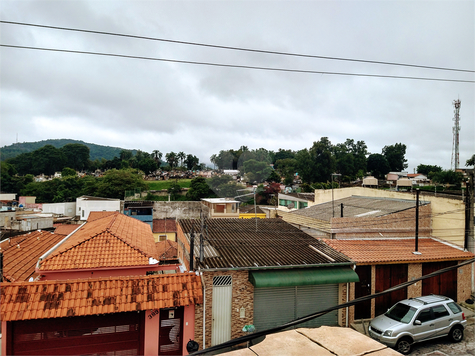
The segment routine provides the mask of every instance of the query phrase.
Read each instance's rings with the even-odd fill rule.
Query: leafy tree
[[[146,190],[146,185],[141,175],[137,171],[132,169],[124,170],[110,169],[112,170],[107,171],[104,177],[100,178],[97,186],[96,195],[102,197],[121,199],[124,199],[126,189],[127,190],[132,190],[139,189]]]
[[[445,170],[438,172],[434,173],[431,179],[434,183],[445,184],[460,185],[463,179],[463,174],[460,172],[456,172],[453,170]]]
[[[427,165],[421,164],[417,166],[417,171],[419,174],[423,174],[427,176],[428,178],[430,173],[435,173],[440,172],[442,171],[442,167],[435,165]]]
[[[124,160],[126,161],[130,160],[133,156],[133,152],[132,151],[123,149],[123,150],[120,151],[120,155],[119,156],[120,160]]]
[[[61,177],[64,178],[70,176],[74,177],[78,175],[77,174],[76,170],[68,167],[63,168],[63,169],[61,173]]]
[[[281,177],[275,170],[271,170],[271,172],[267,180],[269,182],[281,183]]]
[[[244,162],[242,170],[248,178],[250,182],[255,182],[260,183],[266,180],[272,172],[272,168],[265,162],[254,160],[256,159],[252,159]]]
[[[61,152],[62,151],[66,159],[65,163],[67,167],[70,167],[76,170],[81,171],[87,168],[89,160],[90,154],[90,150],[87,146],[80,144],[76,144],[70,143],[72,144],[67,144],[61,148]]]
[[[172,200],[176,200],[181,194],[180,194],[182,190],[181,186],[176,182],[175,182],[171,184],[171,185],[167,190],[168,194],[169,193]]]
[[[193,155],[189,154],[186,157],[185,162],[186,168],[189,170],[196,170],[199,165],[199,158]]]
[[[143,171],[147,175],[157,170],[158,168],[157,162],[154,159],[150,158],[146,158],[141,160],[138,162],[138,168]]]
[[[173,151],[168,153],[165,156],[166,160],[168,163],[171,169],[177,165],[177,158],[176,153],[174,153]]]
[[[371,154],[368,158],[367,163],[367,167],[370,172],[372,172],[372,175],[379,179],[384,179],[385,175],[390,172],[390,167],[386,157],[381,154]]]
[[[327,137],[322,137],[319,141],[315,142],[309,150],[305,149],[297,152],[296,159],[298,163],[298,172],[304,182],[309,183],[322,181],[326,181],[330,178],[336,167],[336,162],[335,158],[332,154],[332,146]]]
[[[193,179],[192,178],[190,185],[190,187],[186,195],[187,199],[195,201],[199,201],[202,198],[206,198],[211,196],[214,195],[207,182],[205,178],[201,177],[197,177]]]
[[[475,154],[473,154],[471,158],[466,161],[466,165],[467,167],[470,166],[474,166],[475,164]]]
[[[382,153],[387,160],[391,171],[396,172],[400,172],[408,167],[407,160],[405,159],[406,149],[406,145],[401,143],[395,143],[397,144],[383,147]]]
[[[158,166],[159,168],[161,164],[161,159],[163,154],[158,150],[154,150],[152,153],[153,158],[156,162]]]
[[[47,175],[52,175],[56,172],[61,170],[65,165],[66,161],[66,157],[62,151],[58,149],[51,145],[46,145],[32,153],[32,161],[31,174],[37,175],[43,173]]]
[[[180,161],[180,166],[183,166],[184,161],[186,157],[186,154],[182,151],[180,151],[177,155],[177,159],[181,160]]]
[[[295,158],[295,152],[289,149],[290,150],[287,150],[279,148],[278,152],[275,153],[272,162],[274,164],[279,160],[287,159],[291,159]]]
[[[15,168],[12,164],[5,162],[2,161],[1,164],[0,169],[0,173],[1,191],[4,192],[12,192],[10,193],[18,192],[16,186],[16,185],[13,181],[12,177],[16,175],[16,173],[17,173]]]
[[[289,179],[291,184],[294,178],[296,172],[297,174],[298,161],[294,158],[283,158],[285,159],[280,159],[275,162],[274,167],[275,170],[288,181],[289,181]]]

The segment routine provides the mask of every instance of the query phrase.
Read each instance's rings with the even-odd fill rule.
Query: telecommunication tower
[[[453,142],[452,155],[451,166],[455,170],[457,170],[459,166],[459,135],[460,127],[459,123],[460,121],[459,112],[461,104],[461,103],[460,99],[452,101],[455,108],[454,113],[455,114],[453,120],[455,122],[455,126],[453,128]]]

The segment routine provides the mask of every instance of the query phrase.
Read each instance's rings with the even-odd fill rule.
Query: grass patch
[[[177,182],[180,186],[182,188],[189,188],[191,184],[191,179],[180,179],[178,180],[172,179],[168,180],[152,181],[145,181],[148,187],[147,189],[150,190],[161,190],[170,188],[173,183]]]

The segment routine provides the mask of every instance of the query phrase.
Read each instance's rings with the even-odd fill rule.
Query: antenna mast
[[[451,167],[453,167],[455,171],[456,170],[458,169],[459,165],[459,133],[460,129],[459,120],[460,122],[459,112],[461,104],[461,103],[460,99],[452,101],[455,108],[454,112],[455,114],[453,120],[455,122],[455,126],[453,128],[453,143],[452,156]]]

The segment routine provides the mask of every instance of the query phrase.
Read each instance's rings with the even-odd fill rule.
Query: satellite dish
[[[294,203],[289,203],[287,206],[287,208],[292,209],[295,207]]]

